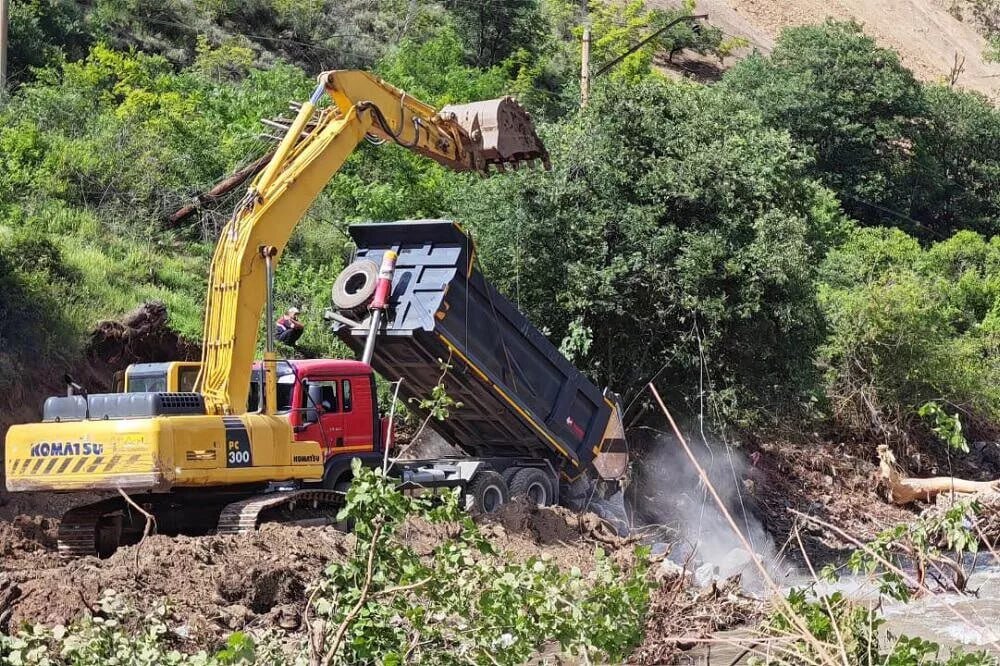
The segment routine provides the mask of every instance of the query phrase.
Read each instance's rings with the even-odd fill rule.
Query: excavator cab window
[[[128,388],[130,393],[141,392],[167,392],[167,378],[164,374],[159,376],[146,376],[130,377],[128,383]]]
[[[198,367],[183,367],[178,370],[178,386],[177,390],[183,392],[190,392],[194,391],[194,387],[200,368]]]
[[[277,413],[288,413],[292,408],[295,378],[294,374],[279,374],[277,382]],[[247,410],[249,412],[259,412],[264,410],[260,396],[262,387],[261,370],[255,369],[252,374]]]
[[[114,391],[116,393],[121,393],[125,391],[125,371],[119,370],[114,373],[113,379]]]

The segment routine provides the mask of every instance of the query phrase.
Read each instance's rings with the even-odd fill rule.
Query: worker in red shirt
[[[294,347],[297,341],[302,335],[304,327],[303,323],[298,318],[299,310],[295,307],[290,307],[283,316],[278,319],[276,323],[276,338],[280,341],[290,346]]]

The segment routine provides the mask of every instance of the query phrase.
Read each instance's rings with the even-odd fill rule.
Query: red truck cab
[[[378,412],[377,397],[374,375],[371,367],[359,361],[340,359],[310,359],[278,362],[278,398],[277,413],[288,415],[296,440],[320,442],[326,461],[338,456],[355,457],[368,453],[381,453],[387,428]],[[248,411],[258,411],[261,386],[261,372],[259,362],[254,368],[248,406]]]

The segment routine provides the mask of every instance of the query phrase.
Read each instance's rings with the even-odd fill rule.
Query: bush
[[[77,347],[67,320],[62,305],[77,276],[76,272],[63,261],[62,252],[47,235],[30,230],[21,230],[0,235],[0,347],[6,355],[30,354],[35,362],[47,360],[55,356],[64,358]],[[13,376],[7,376],[0,385],[21,381]]]
[[[68,626],[59,625],[49,628],[40,626],[26,627],[9,636],[0,633],[0,663],[21,666],[103,666],[107,664],[126,664],[140,666],[249,666],[257,664],[277,666],[288,663],[272,636],[266,635],[261,647],[247,635],[239,633],[232,634],[223,648],[214,653],[200,651],[190,655],[175,647],[183,641],[168,627],[169,609],[163,604],[147,614],[140,614],[113,590],[106,590],[96,605],[96,615],[82,618]]]
[[[643,561],[630,571],[623,571],[598,552],[595,570],[585,577],[579,570],[563,571],[545,556],[522,563],[503,561],[492,549],[469,517],[458,509],[458,496],[449,492],[435,501],[402,495],[381,472],[365,469],[355,460],[354,476],[345,507],[337,518],[353,521],[357,538],[355,550],[346,562],[330,564],[312,595],[312,605],[321,637],[310,649],[324,663],[522,664],[544,645],[553,642],[569,654],[620,662],[639,641],[649,597]],[[449,525],[448,535],[424,556],[395,537],[407,520]]]
[[[871,229],[858,231],[844,246],[832,251],[823,264],[820,298],[831,331],[819,357],[827,370],[827,390],[842,421],[860,430],[871,428],[882,431],[910,423],[924,402],[941,401],[968,414],[994,419],[1000,416],[1000,368],[997,352],[1000,341],[1000,281],[996,278],[1000,260],[1000,239],[987,240],[972,232],[961,232],[948,240],[923,250],[915,239],[900,231]]]

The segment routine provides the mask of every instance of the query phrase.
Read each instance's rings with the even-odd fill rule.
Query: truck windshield
[[[279,374],[277,382],[277,413],[286,413],[291,410],[295,377],[294,373],[290,372],[283,373],[279,367]],[[252,374],[247,410],[249,412],[255,412],[263,410],[260,395],[262,387],[261,370],[255,369]]]

